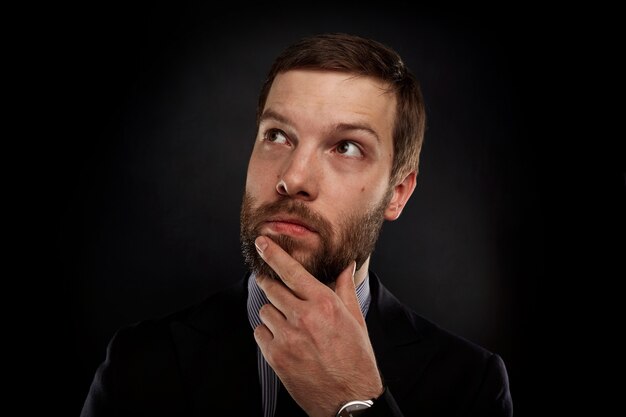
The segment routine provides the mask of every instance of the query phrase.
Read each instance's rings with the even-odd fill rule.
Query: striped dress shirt
[[[263,356],[261,350],[257,346],[258,364],[258,370],[262,396],[262,404],[264,412],[264,417],[273,417],[275,412],[278,394],[280,386],[280,380]],[[248,293],[247,306],[249,322],[253,329],[260,325],[261,321],[259,315],[259,311],[262,306],[269,303],[268,299],[256,282],[256,278],[253,273],[248,280]],[[367,314],[371,299],[369,280],[369,273],[356,289],[357,296],[364,318]]]

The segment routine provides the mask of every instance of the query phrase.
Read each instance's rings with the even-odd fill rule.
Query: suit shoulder
[[[181,309],[156,318],[146,319],[121,327],[114,335],[109,344],[107,356],[111,357],[123,352],[125,356],[134,356],[141,357],[139,363],[149,361],[151,356],[156,360],[160,360],[159,356],[170,351],[174,348],[171,332],[172,323],[184,323],[190,327],[195,327],[201,323],[207,323],[207,318],[215,317],[239,306],[241,299],[245,296],[245,292],[241,290],[243,286],[241,282],[227,288],[208,295],[203,301],[188,306]]]
[[[419,314],[409,306],[401,302],[386,288],[381,284],[379,279],[377,278],[371,283],[373,297],[379,317],[373,321],[377,321],[376,329],[372,329],[377,338],[386,340],[379,345],[384,349],[390,345],[403,346],[408,350],[427,351],[433,355],[431,363],[440,363],[444,366],[474,375],[483,373],[490,361],[501,362],[501,359],[485,348],[463,337],[448,330]]]
[[[201,301],[157,318],[145,319],[120,328],[116,334],[117,338],[141,339],[145,338],[152,339],[164,337],[169,333],[170,325],[175,322],[181,322],[193,326],[194,323],[203,322],[205,317],[215,317],[215,315],[223,314],[241,306],[241,302],[245,302],[244,282],[240,280],[235,284],[221,290],[211,293]]]
[[[376,281],[371,283],[376,303],[385,323],[393,323],[393,326],[385,326],[389,336],[397,341],[407,344],[411,341],[418,340],[423,343],[436,345],[439,352],[443,355],[459,355],[480,362],[486,362],[493,353],[473,342],[440,326],[432,321],[417,313],[414,309],[398,300],[376,277]]]
[[[512,406],[506,369],[502,360],[498,355],[434,323],[399,301],[381,285],[374,284],[373,300],[376,304],[374,311],[379,316],[370,318],[371,329],[377,343],[379,363],[394,396],[406,415],[438,415],[511,416]]]
[[[442,327],[432,321],[417,313],[408,306],[403,305],[407,317],[411,324],[425,340],[431,339],[436,342],[442,354],[459,354],[484,363],[494,354],[485,348],[465,338]]]
[[[423,402],[430,405],[424,414],[435,414],[445,410],[451,415],[459,415],[511,417],[513,408],[507,370],[501,357],[479,345],[447,330],[418,314],[408,307],[404,306],[404,310],[410,323],[423,338],[411,346],[413,355],[425,358],[419,380],[416,384],[424,398],[429,398]],[[413,392],[405,396],[412,399],[418,394]]]

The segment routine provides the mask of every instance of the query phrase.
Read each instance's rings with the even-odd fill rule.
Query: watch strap
[[[403,417],[403,414],[397,404],[391,392],[386,385],[382,394],[378,398],[373,401],[372,407],[367,410],[364,414],[368,417]]]

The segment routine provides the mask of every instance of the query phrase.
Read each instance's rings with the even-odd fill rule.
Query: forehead
[[[344,123],[364,123],[372,127],[383,141],[391,143],[396,109],[396,98],[385,83],[375,78],[342,72],[311,70],[291,70],[277,75],[268,94],[264,110],[270,109],[298,122],[301,127],[324,127],[330,125]]]

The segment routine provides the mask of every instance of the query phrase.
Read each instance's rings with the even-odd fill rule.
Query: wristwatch
[[[356,401],[351,401],[343,405],[339,410],[336,415],[336,417],[353,417],[361,415],[365,411],[374,405],[372,400],[354,400]]]

